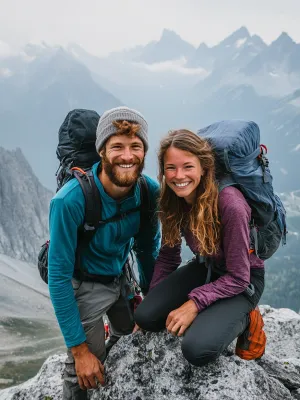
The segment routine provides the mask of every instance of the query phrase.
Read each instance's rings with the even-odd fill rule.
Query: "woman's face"
[[[196,198],[196,189],[200,183],[203,172],[199,159],[192,153],[178,149],[174,147],[170,147],[166,152],[164,158],[164,172],[166,184],[174,191],[177,196],[185,199],[187,203],[192,204]]]

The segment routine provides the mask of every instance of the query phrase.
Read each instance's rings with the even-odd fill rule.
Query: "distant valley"
[[[55,318],[52,306],[50,300],[47,286],[41,280],[35,265],[26,263],[0,254],[0,282],[1,300],[0,323],[0,388],[16,384],[30,378],[40,367],[47,356],[59,352],[65,351],[63,340]]]

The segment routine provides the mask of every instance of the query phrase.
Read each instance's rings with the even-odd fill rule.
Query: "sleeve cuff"
[[[195,301],[194,302],[195,304],[199,313],[205,309],[206,307],[201,304],[200,303],[197,297],[191,293],[188,296],[189,300]]]

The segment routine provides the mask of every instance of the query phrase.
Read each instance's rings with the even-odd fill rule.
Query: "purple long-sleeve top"
[[[197,307],[199,312],[218,300],[231,297],[242,293],[250,283],[250,268],[264,268],[264,262],[253,254],[249,254],[250,242],[250,230],[249,225],[251,217],[251,209],[240,191],[233,187],[227,187],[222,190],[219,196],[219,209],[222,228],[220,249],[214,258],[216,263],[225,265],[226,273],[214,281],[195,288],[189,293],[188,297],[194,301]],[[181,263],[181,242],[172,248],[166,245],[162,246],[156,261],[154,272],[150,286],[150,290],[171,273],[177,269]],[[187,244],[194,254],[199,253],[196,239],[189,229],[182,232]]]

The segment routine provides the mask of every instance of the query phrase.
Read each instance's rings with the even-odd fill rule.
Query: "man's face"
[[[116,135],[109,138],[104,149],[100,154],[102,158],[102,165],[105,172],[109,178],[116,186],[123,187],[131,187],[137,180],[144,167],[144,162],[145,152],[143,143],[140,138],[136,136],[132,137],[125,135]]]

